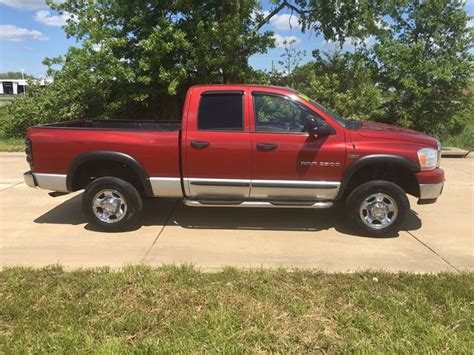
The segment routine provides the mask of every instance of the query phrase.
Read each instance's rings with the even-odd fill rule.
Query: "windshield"
[[[341,126],[345,127],[346,125],[346,121],[336,113],[331,110],[330,109],[315,101],[304,94],[302,93],[300,93],[296,94],[301,98],[309,102],[315,106],[319,108],[338,122]]]

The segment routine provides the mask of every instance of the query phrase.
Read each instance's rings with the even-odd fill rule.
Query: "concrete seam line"
[[[406,231],[406,232],[421,244],[424,246],[448,265],[454,269],[455,271],[459,273],[461,271],[446,259],[443,257],[432,248],[414,235],[410,231]]]
[[[0,190],[1,193],[1,191],[5,191],[7,190],[23,183],[23,181],[19,181],[21,182],[18,182],[5,188]]]
[[[144,264],[145,260],[151,251],[158,240],[164,229],[168,224],[169,221],[180,201],[181,200],[178,200],[173,207],[166,219],[162,227],[156,237],[153,241],[149,248],[144,255],[141,261],[142,264],[143,262]]]
[[[474,174],[461,170],[453,168],[451,169],[462,173],[463,173],[473,176],[474,176]]]

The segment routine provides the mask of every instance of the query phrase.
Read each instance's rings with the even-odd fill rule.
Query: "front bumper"
[[[417,173],[416,175],[419,185],[419,197],[418,204],[428,204],[436,202],[437,199],[442,193],[444,185],[444,171],[438,168],[431,171]]]
[[[420,187],[420,200],[430,199],[434,199],[438,198],[441,194],[444,186],[444,183],[438,183],[436,184],[420,184],[419,189]]]

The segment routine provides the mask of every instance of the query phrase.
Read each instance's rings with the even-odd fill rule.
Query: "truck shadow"
[[[354,236],[363,237],[351,225],[340,208],[335,207],[330,209],[313,210],[307,209],[275,209],[253,208],[194,208],[183,205],[179,199],[144,199],[142,226],[163,225],[178,226],[189,229],[230,229],[280,231],[299,231],[303,232],[327,230],[333,228],[339,232]],[[65,224],[76,225],[85,224],[85,229],[92,230],[98,230],[93,226],[88,224],[81,210],[81,203],[82,193],[65,201],[36,219],[34,223],[47,224]],[[402,229],[412,231],[421,228],[422,224],[416,212],[411,210]],[[390,237],[398,237],[397,234]]]

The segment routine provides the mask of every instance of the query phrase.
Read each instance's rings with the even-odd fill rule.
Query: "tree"
[[[473,118],[472,93],[465,92],[472,84],[473,55],[469,52],[473,44],[472,30],[467,26],[469,18],[463,7],[464,1],[435,0],[386,2],[368,1],[346,2],[304,1],[298,2],[310,10],[301,12],[305,17],[305,22],[322,31],[326,37],[335,37],[336,41],[348,37],[355,45],[355,53],[335,53],[322,57],[315,51],[315,61],[297,69],[294,74],[295,86],[327,104],[342,114],[353,118],[370,119],[408,127],[443,138],[461,131],[468,120]],[[335,17],[319,24],[320,15],[328,11],[335,11]],[[370,35],[375,44],[372,48],[363,42],[363,38]],[[336,24],[345,24],[346,30],[340,33]],[[335,24],[331,29],[326,27]],[[357,18],[351,19],[351,14]]]
[[[472,46],[472,31],[467,25],[469,18],[463,7],[463,1],[436,0],[424,1],[415,0],[399,6],[387,31],[379,37],[379,41],[369,52],[372,57],[375,69],[378,74],[377,81],[387,95],[383,121],[401,125],[442,137],[460,130],[465,123],[466,115],[460,114],[469,107],[469,95],[464,92],[471,85],[473,55],[469,51]]]
[[[5,73],[0,73],[0,79],[35,79],[35,77],[26,73],[18,72],[3,72]]]
[[[353,53],[336,51],[322,54],[317,49],[313,53],[314,60],[294,70],[293,79],[297,89],[332,109],[345,117],[364,120],[373,120],[383,115],[383,92],[375,83],[375,74],[364,54],[359,51]]]
[[[218,0],[196,1],[177,0],[56,1],[48,0],[51,7],[61,12],[66,10],[71,16],[64,28],[68,36],[76,38],[80,46],[70,48],[64,57],[45,59],[54,82],[43,90],[31,90],[31,99],[16,100],[8,106],[9,125],[17,118],[22,128],[7,131],[22,132],[27,110],[39,115],[38,121],[44,118],[61,120],[73,116],[179,119],[184,95],[190,85],[203,83],[258,82],[279,80],[284,85],[294,85],[345,115],[363,119],[375,119],[407,126],[440,136],[459,131],[470,114],[467,95],[462,92],[470,83],[472,72],[472,55],[468,53],[472,45],[472,35],[467,26],[468,16],[464,10],[462,1],[436,0],[346,0],[273,0],[270,11],[262,12],[259,0]],[[298,14],[303,30],[310,30],[342,45],[347,40],[356,43],[356,53],[323,57],[317,52],[313,63],[297,69],[299,53],[290,48],[281,59],[290,75],[273,75],[269,78],[249,66],[248,57],[263,52],[275,45],[272,31],[262,32],[262,27],[283,9]],[[378,42],[371,48],[363,42],[370,36]]]
[[[86,113],[105,117],[120,116],[179,119],[181,106],[185,92],[190,85],[204,83],[245,82],[254,75],[248,63],[249,56],[265,51],[274,44],[273,32],[253,33],[255,22],[253,14],[258,5],[257,0],[211,0],[204,2],[172,1],[116,1],[113,6],[108,1],[90,2],[80,2],[69,0],[62,3],[50,3],[52,7],[60,11],[67,11],[72,16],[64,28],[68,36],[77,38],[82,44],[82,48],[70,48],[63,61],[54,58],[44,61],[52,69],[48,72],[53,75],[56,81],[65,81],[82,90],[87,103]],[[53,70],[58,64],[60,68]]]
[[[294,82],[293,77],[293,71],[299,66],[306,54],[306,51],[301,51],[297,50],[293,47],[296,43],[296,40],[287,41],[283,41],[284,49],[284,53],[280,57],[281,59],[278,63],[282,66],[283,70],[283,74],[281,78],[285,85],[289,86],[293,86]]]

